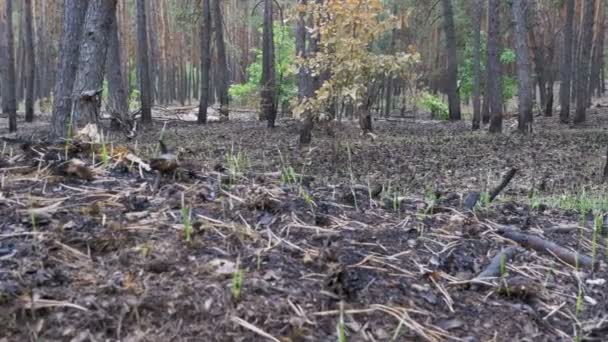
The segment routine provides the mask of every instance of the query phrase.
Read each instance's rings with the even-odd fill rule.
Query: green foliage
[[[275,58],[275,65],[278,103],[282,103],[290,100],[297,95],[297,80],[295,72],[295,40],[290,27],[274,23],[274,30]],[[259,104],[259,95],[261,88],[262,66],[262,59],[263,55],[261,49],[254,49],[255,59],[253,63],[247,68],[248,79],[246,83],[232,85],[229,90],[229,94],[234,102],[244,106],[257,107]]]
[[[462,99],[471,98],[473,91],[474,68],[473,61],[473,55],[474,45],[472,37],[468,37],[464,52],[464,58],[462,64],[459,68],[460,92]],[[517,93],[518,84],[515,76],[504,74],[502,76],[502,91],[503,101],[507,101],[513,98]],[[487,48],[486,37],[482,32],[481,39],[481,56],[480,60],[481,70],[481,81],[483,82],[486,71],[486,60]],[[503,65],[515,63],[516,59],[516,53],[511,49],[504,49],[500,56],[500,60]]]
[[[421,107],[433,113],[442,120],[448,120],[449,116],[449,109],[447,104],[438,96],[427,92],[423,92],[420,97],[418,104]]]

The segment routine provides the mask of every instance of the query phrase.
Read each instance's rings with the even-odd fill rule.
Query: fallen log
[[[544,239],[540,237],[519,232],[512,229],[503,229],[498,229],[498,234],[517,243],[526,248],[534,250],[541,253],[552,255],[570,265],[594,270],[599,266],[599,263],[588,256],[568,249],[550,241]]]

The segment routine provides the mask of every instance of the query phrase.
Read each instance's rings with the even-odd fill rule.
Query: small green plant
[[[235,271],[233,272],[231,286],[231,294],[234,301],[236,301],[240,300],[241,296],[242,288],[243,284],[244,272],[240,267],[240,259],[237,258],[237,261],[235,267]]]
[[[504,253],[502,255],[501,253],[500,264],[500,275],[501,277],[505,277],[507,275],[506,264],[506,257]]]
[[[193,229],[192,222],[192,211],[190,207],[186,206],[183,192],[182,194],[181,209],[181,216],[184,232],[184,238],[186,242],[191,242],[192,238],[192,233]]]
[[[33,232],[37,232],[38,230],[37,218],[35,212],[32,211],[30,214],[30,218],[32,229]]]
[[[344,305],[342,301],[340,303],[340,313],[339,320],[337,326],[337,328],[338,342],[345,342],[347,341],[346,336],[346,332],[344,318]]]
[[[577,316],[577,319],[584,309],[584,296],[582,284],[579,282],[578,293],[576,303],[575,312],[576,318]]]
[[[427,92],[423,92],[420,96],[418,103],[419,106],[429,111],[442,120],[448,120],[449,116],[449,109],[447,104],[438,96]]]
[[[225,161],[232,185],[235,183],[237,177],[247,169],[249,162],[245,154],[240,151],[235,151],[234,145],[233,143],[230,150],[226,153],[225,157]]]
[[[594,225],[592,243],[592,264],[595,264],[597,254],[598,236],[602,234],[603,224],[603,213],[601,212],[596,212],[594,216]]]

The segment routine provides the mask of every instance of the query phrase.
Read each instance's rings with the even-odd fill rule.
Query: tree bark
[[[229,118],[229,96],[228,98],[229,75],[227,65],[227,61],[223,30],[223,19],[220,0],[212,0],[213,6],[213,17],[215,37],[215,44],[217,55],[217,80],[218,94],[220,105],[220,121],[227,121]]]
[[[112,15],[109,36],[108,48],[106,58],[106,77],[108,81],[108,101],[107,110],[111,115],[115,127],[125,127],[130,124],[129,119],[129,113],[128,94],[124,84],[123,67],[123,56],[120,47],[120,41],[117,17],[116,11],[112,11]]]
[[[112,14],[116,9],[117,0],[91,0],[86,17],[83,38],[81,45],[79,63],[75,88],[76,101],[74,106],[73,121],[75,128],[83,127],[88,123],[96,124],[98,123],[105,68],[105,63],[108,44],[108,39],[112,18]]]
[[[525,134],[532,132],[532,97],[530,69],[527,39],[527,29],[525,17],[525,4],[520,0],[513,0],[511,7],[515,24],[515,34],[517,61],[518,89],[518,109],[519,113],[518,122],[518,130]]]
[[[456,34],[454,20],[454,15],[452,5],[452,0],[442,0],[444,16],[444,29],[446,38],[448,66],[447,75],[447,90],[449,106],[449,119],[452,121],[456,121],[461,119],[460,99],[457,82],[458,82],[458,65],[456,41]]]
[[[500,53],[502,45],[501,43],[500,20],[500,0],[489,0],[489,19],[488,42],[487,46],[488,54],[488,75],[489,75],[487,87],[487,92],[490,103],[490,124],[489,131],[492,133],[498,133],[502,132],[502,95],[501,74]]]
[[[147,22],[145,5],[145,0],[137,0],[137,29],[138,45],[137,50],[139,77],[141,112],[141,119],[144,124],[152,124],[151,103],[152,99],[149,66],[148,43],[146,28],[147,28],[146,23]]]
[[[59,56],[59,68],[54,89],[54,96],[51,129],[51,135],[56,138],[66,138],[68,134],[72,134],[71,128],[73,124],[71,115],[73,99],[73,89],[78,65],[78,61],[80,49],[80,41],[83,30],[85,18],[89,4],[89,0],[64,0],[64,11]]]
[[[198,118],[198,124],[204,124],[207,122],[207,110],[209,103],[209,76],[211,61],[211,15],[210,0],[203,0],[203,5],[201,23],[201,52],[200,89],[200,98]]]
[[[273,23],[273,0],[264,0],[264,13],[263,36],[263,61],[261,83],[261,119],[266,119],[268,128],[274,128],[276,117],[276,88],[275,65]]]
[[[573,120],[575,124],[580,124],[586,120],[586,111],[588,103],[587,98],[588,85],[590,77],[590,55],[592,44],[593,34],[594,12],[595,4],[591,1],[584,2],[584,9],[583,20],[581,29],[582,35],[580,58],[578,62],[578,76],[576,82],[577,95],[576,98],[576,112]]]
[[[25,122],[32,122],[34,119],[34,112],[35,92],[34,85],[36,65],[35,55],[34,38],[32,16],[32,0],[24,0],[25,22],[25,32],[26,30],[25,38],[26,44],[25,53],[27,57],[26,62],[26,82],[25,105]]]
[[[473,104],[473,120],[472,127],[474,131],[480,128],[481,114],[480,88],[481,74],[481,63],[480,59],[481,53],[481,23],[484,4],[484,0],[476,0],[474,12],[475,14],[474,20],[473,35],[474,44],[473,51]]]
[[[540,27],[541,23],[539,21],[537,3],[538,0],[534,0],[527,2],[527,10],[530,21],[530,26],[528,32],[533,53],[534,65],[540,100],[540,108],[545,108],[547,99],[546,94],[546,76],[545,63],[546,65],[543,46],[543,40],[542,36],[538,42],[536,35],[535,28]]]
[[[3,50],[5,54],[5,65],[4,69],[5,73],[4,80],[5,81],[2,87],[2,91],[3,109],[9,117],[9,132],[17,132],[17,107],[15,81],[15,64],[14,47],[13,24],[12,20],[13,8],[13,0],[5,0],[5,5],[3,14],[4,18],[3,22],[4,34],[3,44],[5,44]]]

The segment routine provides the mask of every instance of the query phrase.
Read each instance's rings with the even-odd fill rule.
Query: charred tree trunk
[[[227,121],[229,118],[229,99],[228,95],[229,77],[227,62],[226,51],[223,30],[223,19],[220,0],[212,0],[213,6],[213,17],[215,37],[215,44],[217,55],[217,80],[218,94],[220,105],[220,121]]]
[[[576,100],[576,111],[574,119],[574,123],[577,124],[584,122],[586,120],[587,98],[588,84],[590,77],[590,54],[592,46],[594,15],[594,10],[595,6],[592,1],[584,2],[584,9],[583,20],[581,29],[582,33],[581,49],[580,54],[580,59],[577,64],[578,66],[578,73],[576,89],[577,89]]]
[[[66,138],[71,133],[72,118],[73,89],[78,65],[78,61],[80,50],[80,44],[73,42],[80,42],[84,25],[85,18],[89,4],[89,0],[65,0],[59,56],[59,68],[55,83],[51,133],[56,138]]]
[[[24,0],[25,22],[25,38],[26,44],[25,53],[27,57],[25,71],[26,69],[26,82],[25,105],[25,118],[26,122],[32,122],[34,119],[34,112],[35,92],[34,86],[36,65],[35,56],[34,37],[32,17],[32,0]]]
[[[15,71],[14,42],[12,16],[13,12],[13,0],[5,0],[4,17],[3,24],[4,32],[3,42],[4,46],[3,50],[5,54],[4,69],[4,83],[2,87],[2,92],[3,108],[9,117],[9,132],[17,132],[17,106],[16,97],[15,78],[16,80]]]
[[[129,115],[128,94],[124,82],[122,56],[120,48],[120,41],[116,10],[112,14],[109,36],[108,48],[106,58],[106,68],[108,84],[108,102],[107,109],[111,116],[115,127],[124,127],[129,124]]]
[[[200,86],[200,98],[198,118],[198,124],[204,124],[207,122],[207,110],[209,103],[209,76],[211,61],[211,15],[210,0],[203,0],[203,5],[201,23],[201,51]]]
[[[488,54],[488,63],[487,67],[489,72],[488,84],[486,84],[488,97],[490,102],[490,124],[489,131],[492,133],[498,133],[502,132],[502,95],[500,53],[501,49],[500,14],[500,0],[489,0],[489,19],[488,42],[487,46]]]
[[[472,127],[475,131],[480,128],[481,114],[480,87],[481,75],[481,63],[480,59],[481,55],[481,24],[484,0],[477,0],[475,4],[475,8],[474,10],[475,14],[473,32],[474,37],[473,60],[473,110],[474,110]]]
[[[112,14],[116,9],[117,0],[92,0],[88,9],[85,24],[84,32],[80,50],[80,56],[75,88],[76,101],[74,106],[73,121],[76,127],[82,127],[90,123],[97,124],[101,105],[101,95],[103,88],[104,73],[108,39],[112,18]]]
[[[519,131],[525,134],[530,133],[532,129],[532,96],[528,48],[527,39],[527,29],[525,17],[525,4],[520,0],[513,0],[512,5],[512,11],[515,24],[515,35],[517,59],[518,91],[518,109],[519,113],[518,122],[518,127]]]
[[[574,0],[566,0],[566,21],[564,24],[564,46],[562,52],[562,63],[560,72],[561,78],[561,83],[559,89],[559,100],[561,108],[559,115],[560,122],[566,124],[570,121],[570,90],[572,79],[572,46],[574,31]]]
[[[264,13],[263,36],[263,61],[261,83],[261,111],[260,120],[267,120],[267,124],[268,128],[274,128],[276,117],[276,84],[275,65],[273,23],[273,0],[264,0]]]
[[[454,22],[454,15],[451,0],[442,0],[444,16],[444,27],[446,38],[448,64],[447,77],[447,90],[449,106],[449,119],[453,121],[460,120],[461,118],[460,100],[458,88],[458,65],[456,41],[456,34]]]
[[[152,99],[149,66],[148,43],[146,28],[147,23],[145,4],[145,0],[137,0],[137,49],[139,77],[141,112],[141,119],[143,124],[152,124],[151,103]]]

